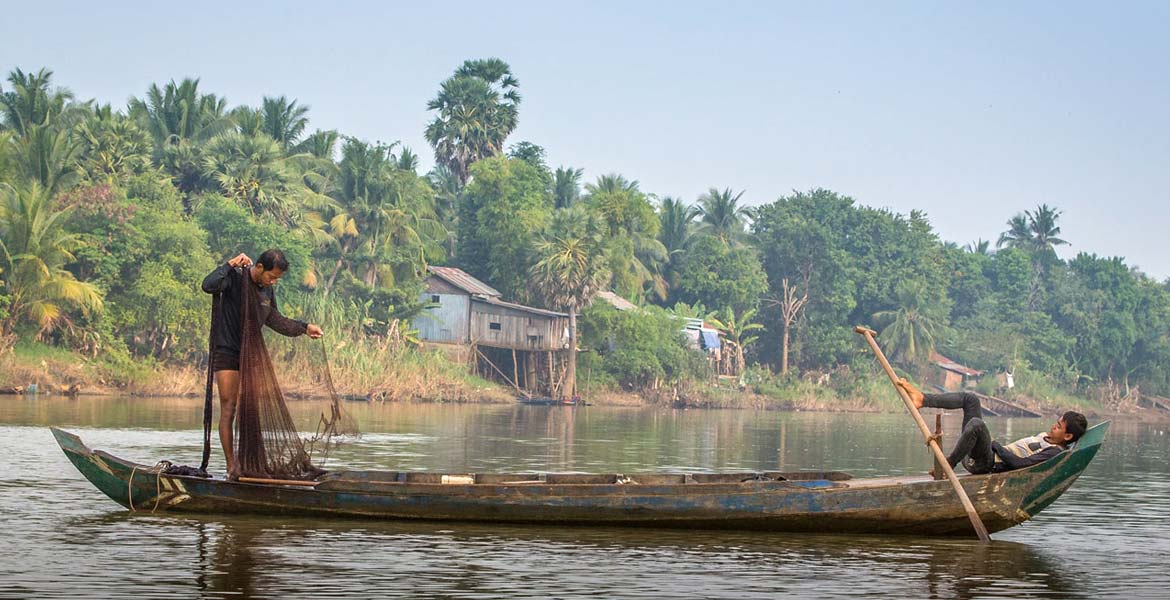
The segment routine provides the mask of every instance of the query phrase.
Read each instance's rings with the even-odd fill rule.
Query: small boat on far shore
[[[974,530],[950,483],[924,475],[858,479],[841,472],[637,473],[622,474],[534,473],[447,473],[343,470],[330,472],[312,481],[244,481],[166,474],[162,463],[151,466],[125,460],[102,451],[89,450],[77,435],[52,427],[55,438],[67,457],[92,484],[114,501],[130,510],[208,513],[239,513],[448,521],[812,532],[865,533],[970,536]],[[960,477],[960,481],[988,531],[999,531],[1033,518],[1063,494],[1091,462],[1106,437],[1108,421],[1090,428],[1076,445],[1041,464],[1014,471]]]

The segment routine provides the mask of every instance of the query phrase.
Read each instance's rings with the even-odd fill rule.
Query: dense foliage
[[[873,325],[902,369],[919,374],[934,351],[989,372],[1009,371],[1067,389],[1170,392],[1170,283],[1154,281],[1119,258],[1082,254],[1064,262],[1053,251],[1062,244],[1059,209],[1046,203],[1008,218],[996,246],[979,240],[964,248],[940,240],[922,211],[904,215],[868,207],[836,192],[815,188],[749,208],[740,190],[712,187],[688,200],[656,196],[625,175],[610,172],[587,180],[581,168],[547,166],[543,147],[525,140],[504,149],[521,116],[519,82],[503,60],[469,60],[439,85],[425,133],[438,164],[430,173],[418,174],[418,156],[408,148],[309,128],[311,109],[284,95],[265,97],[259,106],[233,106],[192,79],[152,85],[122,109],[81,100],[54,82],[51,70],[13,70],[0,89],[0,344],[28,337],[92,354],[185,363],[203,359],[208,304],[196,287],[204,274],[231,254],[281,247],[294,265],[283,283],[286,311],[357,310],[357,335],[391,335],[416,312],[427,264],[451,264],[482,278],[512,299],[581,314],[582,370],[597,381],[636,388],[709,377],[712,367],[684,343],[680,316],[700,317],[727,333],[739,371],[767,372],[846,375],[859,357],[851,325]],[[593,298],[606,288],[643,308],[621,312]]]

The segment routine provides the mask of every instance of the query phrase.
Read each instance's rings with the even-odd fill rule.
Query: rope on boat
[[[166,469],[172,467],[172,462],[165,460],[161,460],[152,467],[148,469],[142,469],[148,473],[153,472],[156,476],[156,490],[155,503],[151,510],[152,515],[156,512],[161,500],[161,476]],[[138,465],[135,465],[128,480],[128,504],[131,512],[137,511],[133,501],[133,483],[135,475],[138,469]]]

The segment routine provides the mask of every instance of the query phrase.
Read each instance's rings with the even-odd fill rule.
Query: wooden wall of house
[[[472,311],[470,329],[471,341],[480,345],[521,350],[563,350],[567,342],[566,334],[569,318],[542,315],[472,299]]]
[[[470,296],[465,293],[452,293],[440,286],[433,290],[427,290],[419,297],[424,303],[433,304],[437,302],[437,306],[426,309],[413,319],[411,326],[419,332],[419,339],[423,341],[446,343],[467,343],[469,339],[469,312]],[[448,285],[447,288],[458,289]]]

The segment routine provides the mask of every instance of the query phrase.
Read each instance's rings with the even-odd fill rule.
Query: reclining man
[[[982,418],[980,400],[975,394],[964,392],[933,394],[925,394],[902,378],[897,383],[908,395],[915,406],[948,409],[962,409],[964,414],[962,431],[947,460],[953,469],[961,461],[969,473],[980,474],[1013,470],[1041,463],[1058,454],[1082,436],[1087,428],[1087,420],[1084,415],[1073,411],[1066,412],[1047,432],[1020,439],[1006,446],[992,440],[988,429]]]

